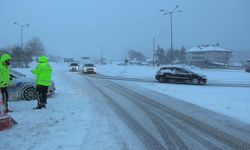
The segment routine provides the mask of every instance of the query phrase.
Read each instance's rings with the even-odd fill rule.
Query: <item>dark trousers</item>
[[[48,86],[38,85],[36,87],[37,92],[37,96],[38,106],[40,105],[44,105],[47,104],[47,98]]]
[[[9,96],[8,92],[7,87],[1,87],[0,90],[1,88],[1,92],[4,105],[6,110],[8,110],[8,102]]]

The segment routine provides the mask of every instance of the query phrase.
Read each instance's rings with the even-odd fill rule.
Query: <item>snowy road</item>
[[[133,85],[126,87],[122,86],[119,84],[104,79],[96,78],[89,76],[85,76],[85,79],[92,85],[91,88],[101,94],[106,104],[114,111],[118,118],[129,127],[129,128],[145,147],[147,149],[250,149],[250,131],[249,125],[239,123],[229,118],[184,102],[181,102],[165,95],[150,91],[137,89],[133,88]]]
[[[115,80],[130,81],[142,82],[155,83],[159,83],[158,81],[154,79],[140,78],[123,77],[115,76],[111,76],[100,74],[96,74],[98,75],[89,75],[96,78],[109,79]],[[250,87],[250,83],[225,83],[221,82],[223,83],[217,81],[216,83],[215,81],[211,82],[210,81],[204,86],[208,86],[225,87]]]
[[[9,106],[14,111],[10,115],[19,123],[11,129],[0,132],[0,149],[16,150],[17,149],[22,150],[67,149],[89,149],[93,150],[106,149],[114,150],[121,149],[134,149],[132,150],[144,149],[250,149],[250,127],[247,115],[249,106],[247,93],[250,88],[239,88],[199,86],[176,84],[164,84],[148,82],[139,82],[124,80],[116,80],[99,76],[85,75],[81,73],[72,72],[68,72],[66,64],[54,64],[54,79],[56,87],[56,93],[48,99],[47,109],[35,111],[31,109],[36,105],[36,101],[10,101]],[[20,69],[20,71],[32,76],[29,69]]]

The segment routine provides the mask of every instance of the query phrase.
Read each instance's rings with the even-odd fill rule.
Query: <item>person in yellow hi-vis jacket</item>
[[[32,72],[35,76],[36,74],[36,80],[37,98],[38,104],[36,105],[38,106],[33,109],[39,109],[46,108],[47,100],[47,96],[48,88],[51,84],[52,71],[52,67],[50,66],[48,62],[48,58],[45,56],[40,56],[38,60],[38,64],[36,68],[37,69],[32,70]]]
[[[10,86],[11,83],[10,78],[10,68],[9,68],[11,57],[9,54],[6,53],[2,55],[0,59],[0,87],[2,95],[4,106],[6,108],[4,108],[6,112],[11,112],[8,108],[8,101],[9,97],[7,87]]]

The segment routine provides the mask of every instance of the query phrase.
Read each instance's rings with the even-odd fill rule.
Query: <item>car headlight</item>
[[[94,68],[95,73],[96,72],[96,68]]]

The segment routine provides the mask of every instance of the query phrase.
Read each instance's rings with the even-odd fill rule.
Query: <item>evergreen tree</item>
[[[182,47],[179,54],[179,58],[180,62],[184,63],[186,58],[186,49],[183,45]]]
[[[158,45],[156,51],[155,50],[155,55],[156,61],[157,61],[161,64],[167,63],[166,62],[166,55],[164,53],[164,49],[159,46],[161,45]]]

